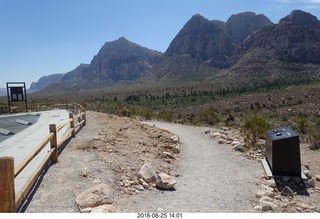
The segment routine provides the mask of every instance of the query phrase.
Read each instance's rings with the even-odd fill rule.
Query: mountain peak
[[[313,15],[307,12],[305,12],[301,10],[293,10],[289,15],[284,18],[280,20],[280,23],[291,22],[299,26],[306,27],[313,29],[320,29],[320,23],[318,19]]]
[[[241,12],[243,13],[234,14],[227,20],[225,28],[226,28],[226,33],[233,38],[237,40],[242,41],[251,33],[263,27],[273,25],[273,24],[265,15],[261,14],[257,15],[253,12]]]

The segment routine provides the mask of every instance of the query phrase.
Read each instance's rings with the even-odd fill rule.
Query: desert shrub
[[[295,123],[294,128],[301,134],[305,134],[307,133],[308,123],[307,119],[304,117],[298,117],[295,121]]]
[[[315,125],[311,126],[309,129],[309,135],[310,149],[315,150],[319,149],[320,147],[320,119],[318,119]]]
[[[254,114],[248,117],[242,122],[240,131],[244,137],[244,139],[248,146],[253,147],[255,147],[256,144],[258,139],[264,137],[266,132],[270,127],[270,123],[267,119],[256,112]]]
[[[220,121],[220,119],[216,109],[210,108],[211,109],[206,109],[200,112],[199,115],[200,122],[206,124],[211,125],[215,125],[219,123]]]
[[[164,110],[161,110],[158,114],[158,118],[168,121],[172,121],[173,113],[172,111],[163,109]]]
[[[235,121],[235,118],[232,112],[228,112],[228,114],[225,120],[226,125],[229,126],[233,125]]]

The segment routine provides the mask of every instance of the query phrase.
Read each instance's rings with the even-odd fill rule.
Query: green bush
[[[265,118],[256,112],[254,114],[248,117],[242,122],[240,131],[244,137],[244,139],[248,146],[253,147],[255,147],[256,144],[258,139],[264,137],[266,132],[270,127],[270,122]]]

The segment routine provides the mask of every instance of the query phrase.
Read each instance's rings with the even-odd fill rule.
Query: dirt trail
[[[156,190],[123,200],[119,200],[119,203],[126,212],[151,212],[162,211],[166,212],[213,213],[217,213],[221,212],[225,213],[232,212],[238,213],[245,212],[254,212],[253,207],[253,201],[255,193],[259,186],[254,182],[264,173],[261,164],[254,160],[250,160],[232,151],[231,147],[219,144],[204,133],[207,128],[187,126],[162,122],[153,121],[147,123],[167,130],[179,137],[182,145],[182,154],[176,170],[176,176],[177,183],[175,191],[162,191]]]

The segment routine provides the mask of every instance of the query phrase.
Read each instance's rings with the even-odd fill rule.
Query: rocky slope
[[[81,86],[86,88],[95,87],[99,87],[108,85],[123,81],[131,81],[141,77],[145,74],[145,72],[152,68],[154,64],[158,61],[162,53],[152,50],[146,48],[134,43],[129,41],[123,37],[111,42],[107,42],[93,59],[88,67],[83,70],[80,74],[77,74],[77,83]]]
[[[32,82],[30,86],[30,90],[37,91],[41,90],[47,86],[54,83],[60,83],[62,78],[64,74],[60,73],[62,74],[54,74],[46,76],[41,77],[37,82]]]
[[[278,24],[265,27],[251,34],[242,42],[242,54],[237,63],[227,70],[217,78],[235,82],[237,81],[251,83],[255,82],[260,86],[268,87],[272,84],[298,83],[320,79],[319,69],[320,45],[320,22],[311,14],[301,11],[293,11],[291,14],[280,20]]]

